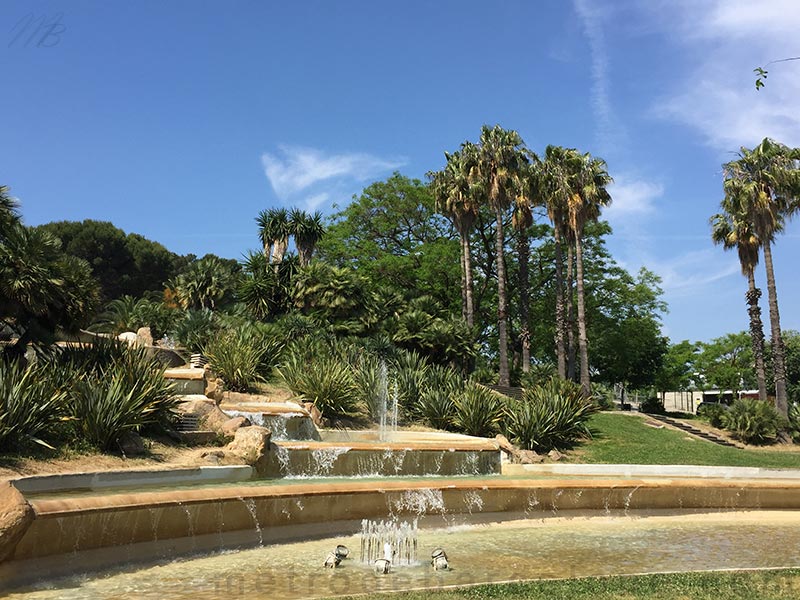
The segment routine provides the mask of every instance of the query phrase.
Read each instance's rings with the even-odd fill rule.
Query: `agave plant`
[[[523,448],[538,451],[548,451],[552,449],[566,447],[583,438],[591,438],[591,433],[587,425],[588,418],[599,410],[591,397],[585,398],[577,384],[552,377],[547,383],[525,390],[522,401],[510,401],[507,406],[504,422],[505,432],[509,439]]]

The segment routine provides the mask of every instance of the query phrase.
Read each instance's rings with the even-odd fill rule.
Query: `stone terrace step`
[[[722,446],[743,449],[743,446],[716,435],[710,432],[704,431],[691,425],[675,419],[662,415],[648,414],[649,417],[662,422],[679,429],[685,432],[700,438]]]

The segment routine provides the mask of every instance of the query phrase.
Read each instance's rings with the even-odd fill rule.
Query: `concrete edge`
[[[774,469],[755,467],[710,466],[688,465],[652,465],[630,464],[586,464],[564,463],[550,463],[546,464],[503,464],[503,474],[560,475],[614,476],[621,477],[680,477],[730,479],[800,479],[800,469]]]
[[[129,487],[136,488],[163,485],[182,485],[186,484],[239,482],[251,479],[255,473],[253,467],[246,465],[235,465],[231,466],[209,466],[156,470],[125,470],[30,476],[10,479],[10,483],[23,494],[48,493],[75,490],[101,490],[110,488]]]

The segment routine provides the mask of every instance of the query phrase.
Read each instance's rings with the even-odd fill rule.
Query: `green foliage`
[[[641,402],[639,408],[640,412],[648,414],[665,414],[665,408],[661,399],[652,395]]]
[[[349,364],[332,356],[319,355],[313,361],[306,361],[304,353],[290,350],[278,370],[279,375],[295,395],[314,404],[326,418],[332,419],[347,418],[358,418],[363,416],[366,408],[362,400],[364,392],[359,389]]]
[[[289,257],[283,260],[277,265],[271,265],[263,252],[250,251],[246,256],[242,264],[243,275],[240,279],[236,294],[238,301],[244,304],[248,312],[254,319],[263,321],[275,318],[286,313],[290,305],[291,281],[297,269],[297,262]]]
[[[685,340],[675,344],[671,344],[666,351],[662,364],[656,375],[654,383],[658,391],[669,391],[686,390],[692,385],[695,368],[696,355],[698,350],[698,344]]]
[[[99,283],[101,296],[107,301],[126,295],[138,297],[149,291],[162,291],[165,282],[176,274],[182,263],[181,257],[169,251],[161,245],[136,234],[127,234],[109,222],[86,220],[81,222],[64,221],[45,224],[35,228],[60,239],[66,254],[85,260],[90,264],[93,275]]]
[[[754,443],[759,444],[774,440],[781,425],[781,419],[777,412],[772,404],[754,399],[742,398],[735,401],[723,416],[723,424],[735,437],[748,444]]]
[[[454,398],[464,389],[464,384],[460,376],[451,369],[437,365],[429,368],[426,383],[419,396],[418,406],[414,412],[421,416],[428,425],[438,429],[449,430],[454,428],[453,418],[455,413],[455,407]]]
[[[800,404],[793,402],[788,405],[788,415],[789,431],[795,443],[800,442]]]
[[[64,414],[64,405],[66,394],[53,385],[52,381],[45,370],[34,366],[26,368],[17,363],[0,360],[0,450],[18,449],[26,443],[31,442],[50,447],[45,440]]]
[[[730,334],[714,339],[710,342],[699,344],[700,350],[696,360],[697,370],[704,375],[706,385],[712,389],[739,391],[743,389],[752,389],[756,384],[751,336],[746,332]]]
[[[269,335],[268,331],[253,325],[243,325],[218,333],[203,349],[203,353],[208,357],[210,366],[223,380],[227,389],[242,392],[248,391],[257,383],[265,381],[278,361],[283,347],[283,341]]]
[[[725,416],[728,411],[727,407],[720,403],[713,403],[707,402],[698,408],[698,415],[706,419],[712,427],[719,428],[724,427],[725,420]]]
[[[398,402],[402,408],[403,414],[412,420],[423,421],[425,416],[420,409],[421,405],[419,401],[422,393],[428,383],[429,364],[420,356],[413,352],[404,351],[398,353],[391,363],[393,381],[397,388]]]
[[[453,425],[459,432],[480,437],[493,437],[499,430],[499,425],[504,413],[505,404],[503,396],[479,384],[472,382],[467,382],[455,396],[453,400],[455,411],[453,418]]]
[[[196,310],[207,309],[213,310],[224,307],[232,303],[238,282],[238,265],[234,266],[212,255],[208,255],[192,263],[187,269],[167,283],[179,305],[183,308]]]
[[[505,431],[510,440],[523,448],[538,451],[548,451],[555,448],[562,448],[572,445],[578,440],[592,437],[587,422],[590,416],[598,411],[596,404],[589,398],[585,398],[576,384],[555,378],[543,384],[526,390],[522,401],[509,401],[504,421]]]
[[[179,318],[179,311],[164,304],[160,299],[136,298],[125,295],[108,303],[104,311],[97,318],[90,329],[96,331],[117,335],[123,332],[130,331],[136,332],[140,327],[149,327],[154,340],[159,339],[173,330]]]
[[[178,319],[174,327],[174,335],[179,344],[193,352],[197,352],[208,346],[219,332],[220,325],[214,312],[208,309],[201,309],[199,310],[189,310],[185,312],[182,318]]]

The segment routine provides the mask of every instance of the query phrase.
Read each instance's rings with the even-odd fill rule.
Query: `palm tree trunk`
[[[465,236],[460,232],[460,258],[461,280],[461,299],[462,317],[466,322],[467,318],[466,282],[465,252]]]
[[[519,231],[517,240],[518,246],[519,274],[518,272],[521,329],[520,335],[522,350],[522,370],[525,374],[530,371],[530,339],[529,316],[529,257],[530,251],[528,235],[524,231]]]
[[[784,417],[788,417],[788,406],[786,388],[786,382],[784,349],[781,330],[779,313],[770,242],[767,238],[763,245],[767,283],[772,343],[773,367],[776,394],[775,403],[777,411]]]
[[[566,363],[565,340],[564,336],[565,328],[563,265],[563,256],[560,231],[558,224],[554,222],[555,265],[556,304],[555,309],[555,337],[558,371],[559,376],[562,380],[566,378]]]
[[[575,329],[575,310],[573,276],[573,267],[574,261],[572,245],[568,245],[565,298],[567,316],[565,324],[566,330],[565,334],[567,349],[566,347],[567,359],[567,379],[575,382],[576,358]]]
[[[508,357],[507,301],[506,284],[506,275],[503,252],[504,243],[503,226],[503,214],[502,210],[496,210],[496,262],[498,282],[498,318],[499,358],[499,386],[510,386],[510,377]]]
[[[582,241],[580,236],[576,236],[575,243],[577,298],[578,326],[578,342],[580,354],[580,381],[583,394],[588,398],[591,394],[591,385],[589,371],[588,348],[588,342],[586,330],[586,321],[584,295],[584,286],[582,252]]]
[[[761,311],[759,305],[759,299],[761,295],[761,290],[756,287],[753,269],[748,272],[748,291],[745,296],[748,307],[748,311],[750,322],[750,331],[758,384],[759,398],[762,402],[767,400],[766,377],[764,359],[764,341],[763,326],[761,318]]]
[[[468,231],[464,238],[464,264],[466,295],[466,322],[471,329],[474,325],[474,312],[473,283],[470,240]]]

